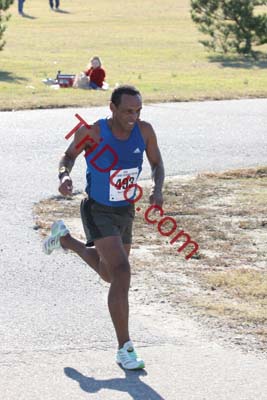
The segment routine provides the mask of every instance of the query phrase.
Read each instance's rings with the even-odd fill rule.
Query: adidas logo
[[[134,150],[133,154],[134,152],[134,154],[141,153],[140,149],[138,147]]]

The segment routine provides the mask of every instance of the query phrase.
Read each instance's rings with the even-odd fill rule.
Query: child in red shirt
[[[88,75],[89,81],[89,88],[93,89],[97,89],[102,88],[104,82],[105,76],[105,71],[101,66],[101,61],[99,57],[95,56],[90,60],[91,64],[89,69],[85,71],[84,72],[87,77]]]

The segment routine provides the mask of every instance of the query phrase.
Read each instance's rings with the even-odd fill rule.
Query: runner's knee
[[[130,278],[130,266],[128,261],[127,260],[116,263],[110,263],[109,266],[110,275],[112,280],[121,280],[119,281],[125,280],[129,280]]]

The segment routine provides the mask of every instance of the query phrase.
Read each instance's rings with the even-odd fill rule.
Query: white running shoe
[[[139,358],[138,357],[134,349],[133,345],[131,341],[129,341],[124,344],[122,348],[121,348],[117,351],[116,362],[122,366],[124,368],[130,370],[136,370],[145,368],[145,365],[143,360]]]
[[[54,222],[51,228],[51,233],[43,242],[43,251],[48,255],[50,254],[56,249],[62,248],[60,242],[60,237],[66,236],[69,232],[69,231],[62,220],[57,220],[59,221]]]

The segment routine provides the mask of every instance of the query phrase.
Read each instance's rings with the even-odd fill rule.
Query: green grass
[[[24,12],[36,19],[22,18],[17,13],[17,3],[10,8],[12,16],[5,34],[6,46],[1,53],[0,88],[0,109],[11,109],[106,104],[111,92],[68,89],[53,90],[43,84],[42,79],[56,76],[58,69],[65,73],[77,73],[83,70],[93,55],[98,55],[102,58],[107,74],[107,80],[112,89],[117,83],[130,83],[135,85],[142,91],[145,102],[236,98],[243,97],[263,97],[267,95],[267,76],[266,72],[267,60],[254,61],[228,57],[224,58],[207,53],[198,42],[202,37],[190,19],[189,0],[143,0],[115,0],[99,0],[93,3],[82,0],[62,0],[62,9],[69,13],[58,13],[49,11],[48,0],[25,1]],[[266,53],[266,46],[260,49]]]

